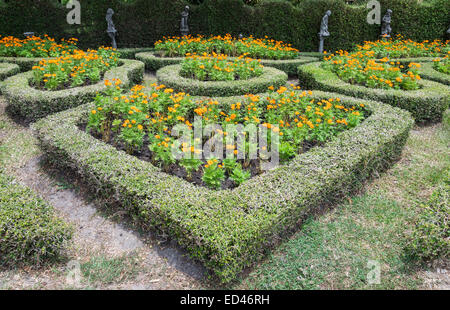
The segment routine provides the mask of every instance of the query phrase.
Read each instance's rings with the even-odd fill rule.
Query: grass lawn
[[[405,253],[404,248],[408,241],[408,235],[418,212],[419,202],[425,202],[436,186],[449,176],[450,158],[448,151],[450,144],[450,122],[448,113],[443,123],[427,127],[417,127],[412,131],[401,160],[389,171],[368,185],[364,193],[350,198],[330,212],[307,220],[300,231],[287,241],[252,271],[248,277],[238,284],[236,288],[257,289],[416,289],[421,287],[422,281],[419,272],[425,267],[411,261]],[[380,284],[368,284],[367,275],[372,268],[367,264],[370,259],[380,263]]]

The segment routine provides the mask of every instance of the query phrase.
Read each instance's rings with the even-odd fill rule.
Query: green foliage
[[[223,168],[220,164],[219,166],[217,159],[210,159],[204,167],[203,170],[203,174],[202,179],[205,184],[209,187],[213,189],[219,189],[223,180],[225,179],[225,173]]]
[[[261,60],[261,64],[268,67],[272,67],[283,71],[290,76],[293,76],[297,74],[297,67],[302,64],[318,61],[318,59],[315,53],[313,57],[307,56],[299,56],[298,58],[285,60],[269,60],[265,59]],[[182,63],[183,57],[161,57],[157,56],[154,52],[142,52],[136,54],[136,59],[141,61],[145,63],[146,69],[152,71],[156,71],[166,66]]]
[[[426,204],[422,205],[418,220],[410,238],[410,242],[407,248],[409,252],[421,260],[425,261],[440,258],[448,259],[450,255],[450,184],[447,179],[447,183],[442,184],[432,195],[430,199]]]
[[[267,37],[290,43],[301,51],[315,51],[319,48],[317,34],[323,14],[328,8],[333,12],[329,22],[331,37],[325,41],[325,50],[349,49],[355,44],[378,39],[380,32],[380,25],[370,25],[365,21],[369,11],[363,6],[349,6],[344,1],[328,0],[303,0],[295,7],[288,1],[254,1],[247,5],[241,0],[206,0],[196,5],[191,5],[189,24],[192,34],[214,35],[230,33],[235,37],[241,33],[261,38]],[[106,0],[84,1],[81,7],[82,25],[69,25],[66,21],[67,9],[53,0],[24,0],[9,2],[0,7],[0,14],[3,18],[0,24],[0,35],[14,35],[20,37],[24,31],[33,31],[39,34],[46,33],[57,38],[78,37],[81,47],[97,48],[98,46],[111,44],[106,32],[105,17],[106,10],[110,7],[115,10],[114,21],[119,34],[117,38],[119,46],[130,47],[150,47],[164,36],[179,35],[179,26],[180,14],[188,1],[180,0],[137,0],[125,2],[121,0]],[[381,0],[381,7],[384,12],[388,8],[393,9],[393,19],[392,26],[394,34],[401,33],[406,37],[416,40],[443,38],[448,27],[448,14],[450,3],[446,0],[437,0],[431,3],[420,3],[416,0]]]
[[[20,72],[20,68],[18,65],[9,63],[1,63],[0,61],[0,81],[2,81],[7,78],[16,74]]]
[[[419,71],[420,76],[424,77],[423,78],[438,82],[450,86],[450,74],[448,74],[436,70],[434,63],[430,62],[423,62]]]
[[[196,172],[202,164],[202,160],[193,158],[187,159],[188,158],[184,158],[180,160],[180,164],[187,172],[187,176],[189,180],[192,176],[192,174],[195,170]]]
[[[232,171],[230,178],[238,185],[240,185],[251,177],[251,173],[249,171],[243,170],[241,165],[239,163]]]
[[[65,249],[72,235],[72,227],[67,224],[55,216],[53,208],[48,203],[37,197],[37,195],[29,189],[20,185],[13,179],[7,176],[0,168],[0,266],[15,266],[22,264],[40,266],[57,261],[61,258]]]

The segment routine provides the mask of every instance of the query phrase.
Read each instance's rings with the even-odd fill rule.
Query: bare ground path
[[[6,166],[9,172],[21,182],[31,188],[54,206],[58,214],[75,227],[73,246],[69,249],[68,260],[76,260],[89,271],[104,273],[104,277],[93,281],[83,278],[78,288],[133,289],[185,289],[200,288],[206,272],[202,265],[187,258],[185,252],[172,243],[162,242],[160,237],[149,235],[142,236],[123,225],[117,223],[116,216],[100,214],[96,201],[89,201],[89,196],[73,177],[64,175],[47,167],[30,129],[21,126],[11,121],[5,113],[5,101],[0,96],[0,162]],[[67,273],[66,262],[58,266],[43,270],[8,270],[0,271],[0,288],[10,288],[14,289],[29,288],[62,289],[71,287],[66,281]]]

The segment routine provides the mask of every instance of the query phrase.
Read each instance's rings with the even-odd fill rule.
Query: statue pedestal
[[[319,53],[323,53],[324,47],[324,39],[328,36],[323,36],[319,34]]]

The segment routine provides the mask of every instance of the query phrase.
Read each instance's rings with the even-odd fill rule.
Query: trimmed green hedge
[[[416,63],[427,62],[431,62],[437,57],[413,57],[409,58],[389,58],[389,61],[395,62],[399,62],[404,65],[407,65],[412,62]]]
[[[32,78],[32,70],[6,79],[0,87],[3,95],[9,104],[8,108],[11,113],[18,116],[27,122],[34,121],[47,115],[90,102],[95,97],[96,93],[105,89],[106,87],[103,80],[96,84],[82,87],[78,87],[57,91],[41,91],[29,85]],[[144,72],[144,63],[134,60],[121,60],[121,65],[110,70],[104,74],[104,80],[116,78],[122,80],[124,87],[130,87],[142,81]]]
[[[324,56],[324,54],[323,53],[315,52],[300,52],[300,56],[310,57],[314,57],[318,59],[320,61],[322,61]]]
[[[137,53],[148,52],[154,51],[154,48],[147,47],[143,47],[141,48],[119,48],[118,47],[117,52],[120,53],[120,58],[125,59],[136,59],[136,57],[135,57]]]
[[[38,197],[32,190],[19,184],[0,169],[0,266],[7,267],[17,267],[18,264],[40,266],[57,261],[61,258],[66,247],[72,236],[73,228],[62,220],[56,217],[53,209],[49,204]]]
[[[406,91],[393,89],[389,90],[370,88],[358,85],[352,85],[342,80],[334,73],[321,67],[321,63],[313,63],[304,65],[298,67],[298,74],[300,83],[304,88],[328,91],[333,91],[355,97],[381,101],[396,107],[404,109],[410,112],[418,123],[423,123],[440,121],[444,112],[449,106],[450,93],[447,86],[431,81],[423,80],[419,81],[422,88],[418,90]]]
[[[427,203],[422,205],[418,220],[415,226],[408,245],[407,250],[416,257],[423,261],[427,261],[440,258],[445,259],[450,258],[450,184],[447,179],[447,183],[443,183],[435,190]]]
[[[258,93],[265,92],[269,86],[273,86],[277,88],[286,84],[288,77],[286,73],[280,70],[274,68],[266,67],[263,68],[263,74],[258,77],[251,78],[247,80],[225,81],[202,81],[189,78],[185,78],[180,75],[181,65],[172,65],[161,68],[157,71],[156,76],[159,84],[163,84],[178,91],[188,93],[193,96],[213,96],[224,97],[238,95],[243,95],[251,93]]]
[[[319,61],[319,58],[313,57],[301,56],[297,58],[289,60],[261,60],[261,64],[268,67],[272,67],[280,70],[283,71],[290,76],[296,76],[297,74],[297,69],[299,65],[315,62]]]
[[[19,66],[15,64],[5,63],[0,63],[0,96],[1,94],[1,84],[3,83],[2,81],[9,77],[14,75],[20,72],[20,68]]]
[[[87,119],[92,103],[50,116],[32,125],[37,135],[43,150],[50,160],[64,169],[70,168],[76,171],[90,188],[94,188],[99,195],[114,199],[110,204],[119,206],[138,222],[143,230],[158,229],[175,238],[181,246],[185,247],[193,258],[200,260],[224,282],[232,281],[244,268],[252,265],[259,259],[288,232],[297,227],[299,220],[328,203],[332,203],[356,190],[372,175],[389,167],[394,160],[398,159],[414,122],[406,111],[376,102],[340,96],[336,94],[317,92],[315,98],[341,97],[343,103],[354,105],[363,103],[371,115],[355,128],[343,132],[322,147],[317,147],[296,157],[290,162],[251,179],[233,190],[215,191],[196,186],[180,178],[163,173],[159,168],[104,143],[78,128],[78,123]]]
[[[20,67],[20,71],[23,72],[29,71],[31,70],[33,66],[38,65],[41,60],[46,59],[50,59],[48,58],[37,58],[17,57],[0,57],[0,63],[11,63],[16,64]]]
[[[135,56],[136,59],[143,62],[145,65],[146,70],[152,71],[156,71],[164,67],[171,65],[180,64],[183,59],[183,57],[158,57],[153,53],[155,52],[144,52],[142,53],[137,53]]]
[[[318,57],[301,56],[295,59],[285,60],[261,60],[261,62],[264,66],[273,67],[283,71],[287,73],[288,75],[293,76],[297,74],[297,68],[299,65],[314,62],[319,61]],[[181,63],[184,57],[159,57],[154,54],[154,52],[145,52],[136,54],[136,59],[141,61],[145,63],[146,70],[152,71],[156,71],[164,67]]]
[[[438,71],[433,68],[433,62],[427,62],[425,63],[421,63],[421,67],[419,70],[419,75],[424,78],[444,84],[449,85],[450,87],[450,75]],[[450,88],[446,91],[450,93]]]
[[[0,63],[0,81],[2,81],[7,78],[20,72],[20,68],[18,65],[9,63]]]

